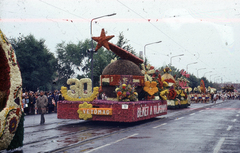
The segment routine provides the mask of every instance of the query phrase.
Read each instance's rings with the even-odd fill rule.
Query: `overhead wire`
[[[147,19],[135,11],[131,8],[124,4],[125,3],[120,2],[120,0],[117,0],[117,2],[118,2],[122,5],[130,10],[143,19],[148,23],[150,24],[159,31],[167,37],[172,41],[179,46],[185,51],[189,53],[194,56],[196,55],[192,53],[183,46],[177,42],[164,32],[155,25],[152,23],[147,21],[149,20]],[[203,61],[199,58],[197,60],[201,61],[203,64],[210,68],[211,68],[211,66]],[[225,74],[224,76],[221,72],[219,73],[227,79],[225,76]],[[219,11],[221,10],[216,10]],[[211,12],[213,12],[212,10]]]
[[[145,18],[141,15],[123,3],[118,0],[117,0],[119,3],[133,12],[145,20],[155,28],[168,38],[183,49],[185,51],[189,53],[193,56],[195,56],[195,54],[194,54],[187,49],[172,38],[167,34],[157,27],[157,26],[150,22],[147,21],[149,20]],[[90,22],[90,20],[83,17],[70,12],[61,8],[46,2],[42,0],[38,0],[41,2],[45,4],[60,10],[67,13],[82,19]],[[201,61],[204,64],[209,67],[211,67],[206,63],[202,61],[202,60],[198,58],[197,60]],[[132,42],[140,46],[141,45],[133,41],[130,42]],[[210,12],[215,12],[213,11],[207,11]],[[103,26],[97,25],[98,26],[102,27]],[[75,24],[74,26],[77,28]],[[219,11],[221,11],[220,9]],[[111,31],[110,29],[109,31]]]

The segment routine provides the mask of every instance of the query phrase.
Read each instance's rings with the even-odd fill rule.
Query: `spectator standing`
[[[62,94],[60,90],[59,95],[59,101],[64,100],[64,96],[63,98]]]
[[[39,94],[38,92],[35,92],[34,98],[35,108],[35,113],[36,115],[38,111],[37,110],[37,103],[36,105],[37,98]]]
[[[50,92],[48,95],[48,113],[52,113],[52,112],[54,109],[53,100],[54,98],[51,94]]]
[[[26,105],[25,96],[23,94],[22,99],[22,108],[24,112],[25,116],[27,114],[25,112],[27,111],[25,109]]]
[[[37,101],[36,101],[39,113],[40,115],[41,113],[41,116],[40,125],[45,123],[45,120],[44,115],[46,112],[46,108],[48,104],[48,99],[46,95],[45,96],[43,91],[40,91],[40,96],[38,96]]]
[[[25,98],[25,110],[24,108],[26,115],[29,115],[29,97],[28,92],[25,92],[24,96]]]
[[[60,92],[56,91],[54,93],[54,111],[56,114],[57,110],[57,104],[59,100],[59,93]]]
[[[33,115],[34,113],[35,105],[34,96],[32,91],[30,91],[29,94],[29,114]]]

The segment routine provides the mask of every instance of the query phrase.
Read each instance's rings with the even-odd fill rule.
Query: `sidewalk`
[[[44,114],[45,120],[45,124],[43,125],[46,125],[54,123],[69,122],[76,121],[74,122],[79,122],[79,120],[63,119],[58,119],[57,117],[57,113],[53,113],[49,114]],[[27,115],[23,118],[25,118],[24,123],[24,127],[29,127],[36,126],[40,125],[40,118],[41,118],[40,114],[36,114],[38,115]]]

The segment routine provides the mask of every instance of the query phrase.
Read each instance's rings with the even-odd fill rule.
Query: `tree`
[[[121,48],[123,48],[123,49],[128,51],[133,54],[136,55],[136,53],[132,46],[129,44],[128,45],[129,40],[125,39],[123,33],[124,32],[121,32],[118,37],[118,41],[116,45]]]
[[[90,55],[87,51],[90,47],[89,42],[91,42],[87,39],[83,42],[79,41],[79,43],[77,44],[69,43],[67,44],[64,42],[57,44],[57,48],[58,66],[58,84],[66,85],[67,79],[74,76],[75,75],[77,70],[80,71],[81,71],[86,68],[84,68],[86,63],[88,63],[90,59]]]
[[[31,34],[25,37],[21,35],[18,39],[14,39],[14,38],[10,40],[15,50],[16,55],[19,63],[22,76],[23,88],[23,89],[36,91],[38,87],[41,90],[51,90],[51,86],[54,79],[56,75],[57,61],[52,52],[51,54],[44,43],[46,41],[42,39],[38,40],[32,35]]]

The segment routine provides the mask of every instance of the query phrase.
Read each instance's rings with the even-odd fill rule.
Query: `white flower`
[[[143,64],[141,64],[142,70],[141,71],[143,75],[144,73],[144,80],[146,81],[150,80],[148,81],[152,81],[152,77],[148,74],[152,74],[156,72],[155,71],[154,69],[150,70],[151,65],[149,63],[145,69],[145,65]]]

